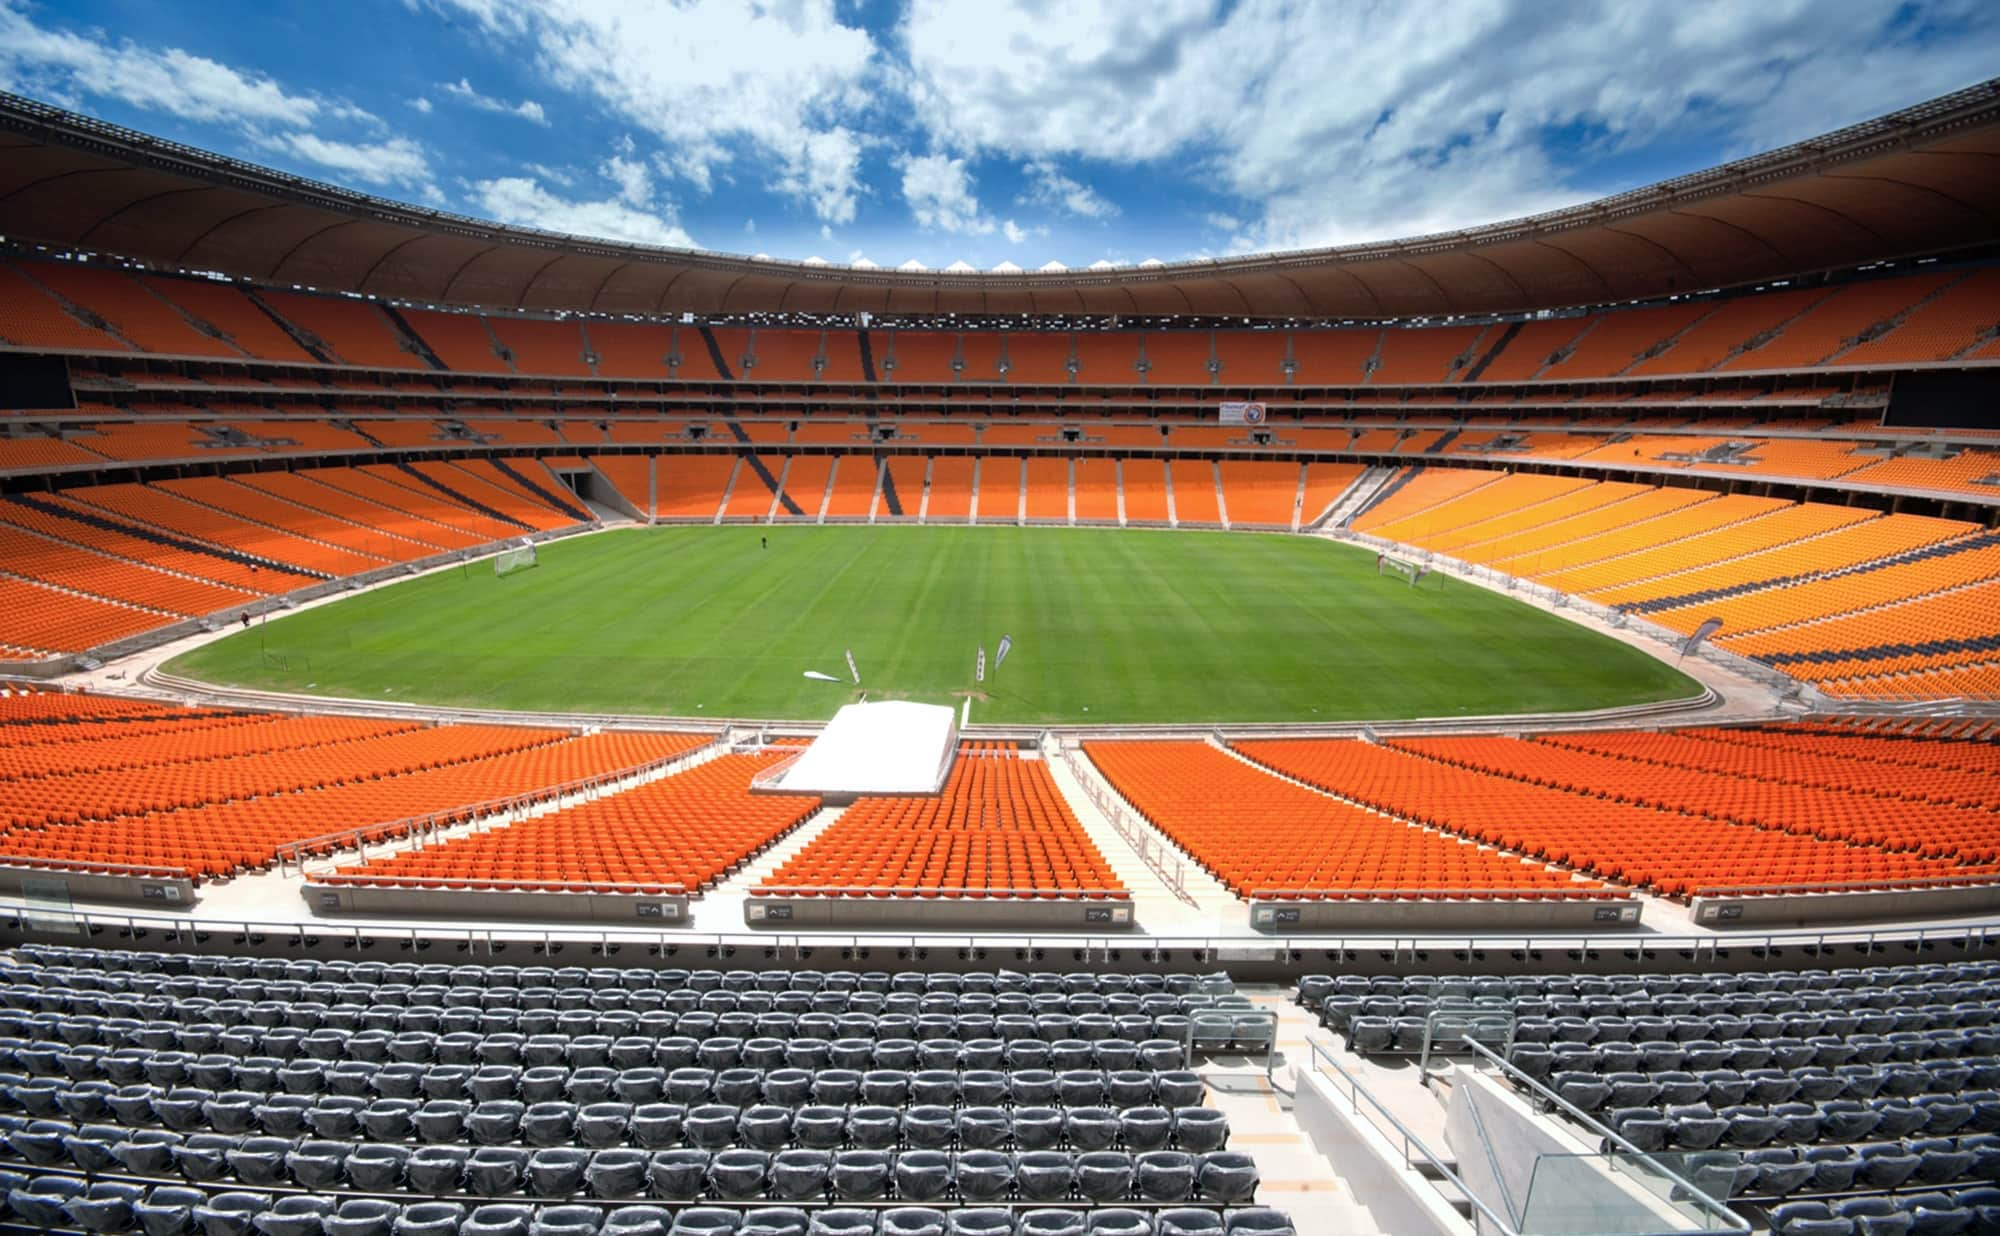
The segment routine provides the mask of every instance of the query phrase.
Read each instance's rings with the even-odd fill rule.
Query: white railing
[[[1199,905],[1186,886],[1186,868],[1180,853],[1134,813],[1118,794],[1101,780],[1095,769],[1071,747],[1064,746],[1060,754],[1080,788],[1129,847],[1175,897],[1191,907]],[[1052,749],[1045,744],[1044,753]]]

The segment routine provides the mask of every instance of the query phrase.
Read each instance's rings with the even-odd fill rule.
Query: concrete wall
[[[58,894],[77,901],[127,903],[153,910],[166,910],[190,907],[196,900],[193,882],[185,877],[119,875],[56,871],[47,869],[0,866],[0,891],[25,896]]]
[[[1302,1066],[1298,1072],[1294,1112],[1299,1124],[1318,1152],[1329,1161],[1328,1177],[1336,1174],[1331,1164],[1339,1163],[1338,1176],[1344,1180],[1353,1199],[1369,1210],[1380,1231],[1401,1236],[1472,1236],[1473,1225],[1458,1214],[1430,1182],[1406,1165],[1388,1139],[1340,1094],[1334,1082],[1313,1069]]]
[[[1250,901],[1250,926],[1265,932],[1364,931],[1591,931],[1637,928],[1643,904],[1634,899],[1617,900],[1533,901],[1424,901],[1418,900]]]
[[[1975,886],[1862,892],[1741,896],[1696,896],[1690,903],[1691,920],[1702,927],[1806,927],[1859,922],[1920,920],[1987,913],[2000,908],[2000,883]]]
[[[809,898],[751,897],[745,901],[745,921],[748,926],[796,929],[897,926],[920,927],[928,929],[957,927],[995,930],[1074,929],[1097,931],[1128,931],[1135,926],[1133,908],[1127,902],[1006,899],[938,898]]]
[[[443,917],[490,920],[575,921],[644,928],[683,925],[689,920],[686,895],[645,895],[361,886],[332,886],[307,882],[300,893],[316,915],[358,914],[383,917]]]

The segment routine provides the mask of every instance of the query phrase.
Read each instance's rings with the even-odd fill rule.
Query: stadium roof
[[[0,234],[13,240],[111,253],[162,266],[218,272],[252,280],[432,303],[621,314],[871,313],[901,315],[1182,315],[1331,319],[1500,314],[1669,296],[1969,249],[2000,238],[2000,78],[1806,142],[1572,208],[1462,231],[1344,247],[1109,270],[1022,272],[892,270],[786,262],[614,242],[499,225],[387,201],[194,149],[0,93]]]

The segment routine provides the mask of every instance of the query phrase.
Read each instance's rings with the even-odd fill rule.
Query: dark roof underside
[[[973,274],[855,270],[622,244],[500,226],[392,203],[161,141],[8,95],[0,95],[0,233],[13,240],[110,253],[161,266],[216,271],[240,278],[416,301],[531,310],[642,314],[759,312],[1000,315],[1200,315],[1327,319],[1500,314],[1661,297],[1988,246],[2000,237],[2000,78],[1917,107],[1778,151],[1575,208],[1457,233],[1332,249],[1100,272]]]

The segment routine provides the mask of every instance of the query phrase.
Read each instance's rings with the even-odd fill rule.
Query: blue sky
[[[650,243],[844,263],[1082,268],[1364,241],[1441,231],[1572,204],[1794,141],[1975,83],[2000,69],[2000,5],[1952,0],[1907,5],[1830,0],[1558,0],[1285,3],[1280,0],[659,0],[647,4],[588,0],[0,0],[0,87],[169,138],[388,197],[505,222]]]

